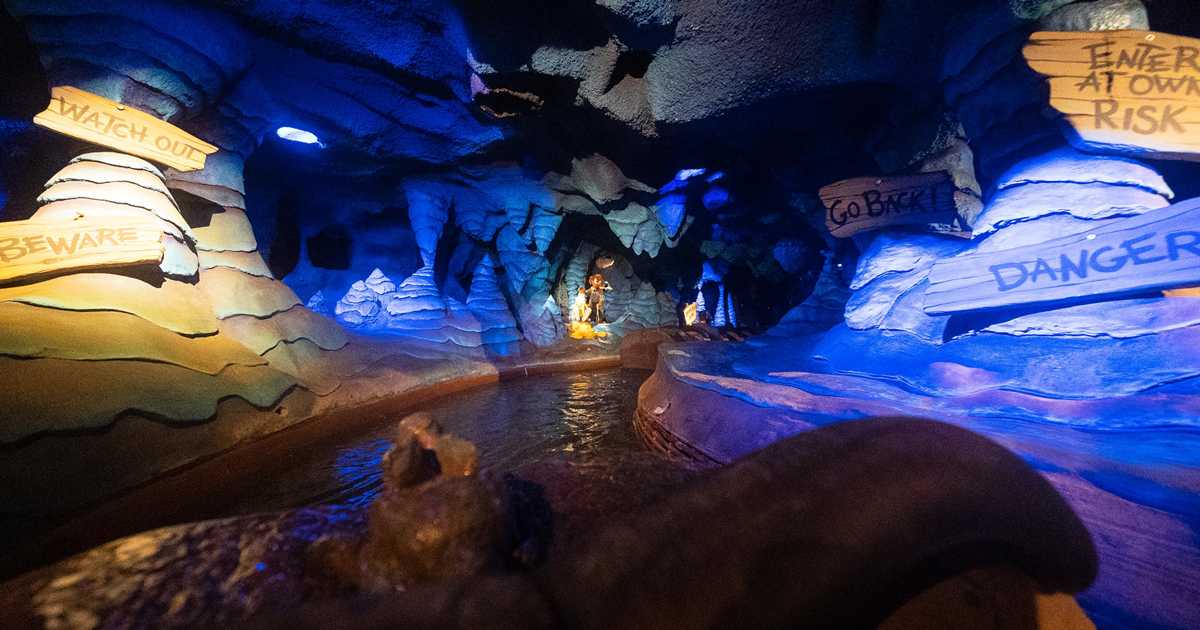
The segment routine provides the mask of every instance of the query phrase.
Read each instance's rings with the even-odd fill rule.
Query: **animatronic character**
[[[597,273],[588,277],[588,288],[586,292],[587,298],[587,304],[591,311],[592,322],[595,324],[605,323],[605,292],[613,290],[611,286],[604,278],[602,274]]]
[[[588,305],[586,293],[584,287],[579,287],[571,309],[570,318],[570,322],[584,322],[590,317],[591,311]]]

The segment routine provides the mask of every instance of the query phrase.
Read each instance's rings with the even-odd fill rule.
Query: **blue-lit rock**
[[[429,267],[435,263],[438,242],[442,235],[443,229],[449,217],[448,211],[450,200],[424,187],[410,186],[405,190],[409,204],[409,217],[424,264]]]
[[[381,312],[381,306],[378,294],[368,288],[363,281],[356,281],[345,294],[339,299],[334,308],[334,314],[338,321],[350,327],[370,327]]]
[[[1169,201],[1161,195],[1139,187],[1098,183],[1037,183],[1000,190],[987,205],[973,226],[976,239],[1017,223],[1033,221],[1047,215],[1066,214],[1083,219],[1103,219],[1121,216],[1132,216],[1169,205]]]
[[[501,356],[511,355],[517,352],[521,334],[505,300],[495,276],[494,263],[486,256],[475,271],[466,305],[479,322],[481,342],[490,350]]]
[[[1029,158],[1016,164],[996,180],[995,186],[998,191],[1032,183],[1060,183],[1091,184],[1095,183],[1130,186],[1144,189],[1170,199],[1175,195],[1161,175],[1148,165],[1132,159],[1113,156],[1101,156],[1082,153],[1070,147],[1063,147]]]
[[[861,255],[855,276],[850,286],[854,292],[846,304],[845,316],[847,327],[858,330],[886,330],[905,331],[934,343],[941,342],[948,317],[926,315],[923,310],[926,280],[933,263],[940,258],[955,254],[963,249],[965,241],[954,237],[891,231],[885,231],[875,236],[867,250]]]
[[[311,295],[305,304],[306,308],[320,314],[330,316],[333,314],[332,307],[325,295],[323,291],[319,290]]]
[[[673,237],[677,236],[684,223],[685,217],[687,216],[686,197],[679,193],[672,193],[659,199],[655,206],[658,218],[668,236]]]
[[[563,314],[553,296],[549,296],[543,301],[526,303],[518,312],[519,323],[525,339],[536,346],[541,347],[549,346],[562,339],[565,334]]]
[[[397,334],[408,335],[436,342],[446,341],[446,337],[442,329],[448,316],[446,303],[434,281],[434,271],[432,266],[428,265],[418,270],[398,286],[395,291],[387,295],[384,308],[387,315],[385,325],[388,330]]]
[[[839,281],[839,274],[832,257],[828,257],[809,295],[800,303],[790,309],[777,324],[767,331],[764,336],[770,338],[782,337],[787,338],[797,338],[825,331],[844,321],[847,302],[851,294],[850,290]],[[752,339],[749,343],[770,343],[770,340],[760,341]]]

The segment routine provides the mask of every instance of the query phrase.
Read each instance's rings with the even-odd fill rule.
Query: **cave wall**
[[[5,396],[18,401],[2,418],[7,476],[31,481],[11,505],[77,504],[329,408],[368,367],[382,361],[377,344],[428,344],[421,356],[495,360],[559,342],[572,293],[585,274],[600,269],[614,286],[608,309],[614,332],[675,324],[684,305],[704,300],[710,323],[766,330],[772,339],[795,339],[829,330],[828,347],[903,333],[925,350],[973,339],[1074,341],[1099,336],[1138,348],[1195,332],[1189,303],[1152,296],[984,322],[924,315],[920,304],[931,263],[964,251],[1002,248],[1145,211],[1199,191],[1194,167],[1074,153],[1046,111],[1043,82],[1020,60],[1020,47],[1034,28],[1156,28],[1195,35],[1196,18],[1181,1],[986,0],[906,3],[677,0],[660,2],[534,2],[515,7],[475,0],[356,3],[217,2],[5,0],[0,35],[7,82],[0,89],[0,202],[5,220],[55,216],[84,205],[93,216],[150,215],[160,219],[169,256],[157,269],[74,274],[0,287],[0,303],[12,324],[1,337]],[[160,170],[30,124],[52,85],[82,88],[161,118],[219,147],[201,171]],[[896,229],[846,240],[829,237],[815,190],[842,177],[948,170],[962,223],[973,237]],[[155,434],[159,455],[138,459],[133,425]],[[313,144],[292,144],[275,133],[285,125],[313,133]],[[58,448],[69,461],[47,476],[36,462]],[[219,410],[235,407],[252,422],[229,428]],[[119,444],[122,463],[96,455],[95,444]],[[1061,381],[1062,388],[1119,387],[1109,381]],[[863,358],[831,350],[831,365]],[[61,501],[44,490],[69,482]],[[878,371],[896,371],[881,349]],[[101,466],[92,490],[84,472]],[[989,349],[971,361],[999,361]]]

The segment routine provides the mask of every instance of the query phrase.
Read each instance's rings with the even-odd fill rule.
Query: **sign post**
[[[0,222],[0,284],[22,279],[32,279],[68,271],[101,269],[146,264],[160,264],[164,257],[163,226],[159,219],[148,215],[144,217],[123,217],[118,225],[95,219],[50,222],[33,220]]]
[[[949,174],[944,171],[903,176],[885,177],[862,177],[840,181],[821,188],[819,194],[826,210],[826,226],[832,236],[846,238],[860,232],[896,225],[916,225],[934,223],[953,224],[958,214],[954,196],[956,189]]]
[[[940,260],[932,267],[925,295],[925,312],[934,315],[990,310],[1021,305],[1028,306],[1041,305],[1049,307],[1069,304],[1095,297],[1128,295],[1200,284],[1200,197],[1115,222],[1088,232],[1066,236],[1040,244],[994,252],[965,254]]]
[[[100,96],[69,86],[58,86],[51,89],[51,101],[48,108],[34,117],[34,123],[64,134],[168,165],[180,171],[202,170],[207,156],[217,151],[216,147],[156,117]]]
[[[1162,33],[1126,31],[1063,32],[1037,32],[1032,35],[1022,52],[1032,70],[1048,77],[1051,106],[1063,114],[1073,130],[1070,141],[1080,149],[1109,151],[1173,159],[1200,160],[1200,40]]]

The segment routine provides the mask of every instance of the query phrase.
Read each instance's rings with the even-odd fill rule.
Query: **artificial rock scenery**
[[[1194,521],[1199,463],[1195,456],[1196,400],[1200,390],[1200,304],[1187,290],[1059,291],[1054,299],[1036,299],[1036,293],[1123,271],[1136,278],[1138,265],[1190,257],[1195,224],[1169,228],[1165,216],[1190,217],[1191,201],[1170,206],[1184,187],[1194,196],[1189,168],[1081,145],[1046,112],[1044,82],[1020,58],[1030,30],[1148,28],[1145,9],[1139,2],[1075,3],[982,41],[966,30],[955,44],[960,54],[947,58],[942,84],[946,108],[963,122],[982,196],[977,214],[959,213],[971,232],[965,235],[899,226],[854,236],[857,254],[841,319],[825,319],[826,331],[809,324],[819,290],[766,334],[731,350],[684,346],[661,352],[658,370],[642,391],[638,424],[664,448],[698,461],[728,462],[787,436],[832,422],[890,413],[937,417],[983,433],[1016,450],[1053,480],[1094,532],[1103,566],[1175,567],[1168,571],[1179,576],[1200,557],[1187,532]],[[1150,570],[1137,570],[1139,583],[1150,585],[1141,596],[1122,592],[1130,578],[1103,572],[1085,600],[1106,611],[1096,623],[1125,627],[1183,627],[1200,619],[1196,590]],[[1114,542],[1113,513],[1141,519],[1163,517],[1154,544],[1143,547]],[[1142,434],[1121,450],[1140,453],[1116,463],[1108,459],[1126,432],[1149,428],[1172,446],[1158,450]],[[969,290],[970,261],[988,261],[979,270],[1000,287],[986,302]],[[1083,245],[1043,259],[1024,257],[1027,248],[1077,241]],[[1147,505],[1130,504],[1132,487],[1154,487],[1160,498]],[[1125,226],[1133,226],[1111,243],[1104,239]],[[1056,446],[1044,446],[1034,435],[1052,436]],[[1011,433],[1014,424],[1028,427],[1028,437]],[[824,266],[826,277],[837,270],[837,262]],[[726,417],[746,418],[731,426]],[[1167,472],[1178,465],[1189,472]]]
[[[694,315],[714,325],[765,330],[751,342],[670,348],[647,387],[638,422],[643,432],[703,462],[725,462],[823,422],[899,412],[943,417],[995,435],[1014,417],[1051,431],[1195,427],[1200,321],[1195,300],[1149,292],[1008,311],[944,312],[927,299],[946,283],[945,263],[1110,227],[1200,194],[1194,168],[1072,145],[1048,108],[1045,82],[1020,56],[1032,30],[1151,29],[1198,34],[1190,0],[1156,0],[1150,12],[1137,0],[788,1],[712,0],[495,3],[490,0],[260,2],[5,0],[0,47],[15,64],[11,90],[27,95],[0,102],[0,191],[5,220],[128,219],[150,227],[163,254],[153,265],[32,278],[0,285],[2,386],[0,477],[11,480],[4,503],[22,514],[77,507],[186,463],[325,412],[462,376],[495,377],[499,367],[571,344],[563,342],[570,305],[591,273],[606,278],[609,337],[673,338],[655,329]],[[180,172],[62,137],[30,124],[52,87],[72,85],[162,119],[218,148],[201,170]],[[943,172],[954,216],[944,223],[885,227],[835,239],[816,191],[832,182],[861,176],[936,177]],[[1187,476],[1144,471],[1110,480],[1111,466],[1088,478],[1112,496],[1139,484],[1160,484],[1165,498],[1200,491]],[[1009,444],[1033,461],[1052,460],[1023,442]],[[1200,601],[1187,585],[1170,585],[1182,601]],[[1089,453],[1078,468],[1101,467]]]
[[[5,56],[30,62],[14,70],[2,107],[4,219],[36,221],[127,221],[146,226],[162,256],[155,265],[95,269],[5,283],[0,289],[7,324],[0,338],[6,406],[0,419],[8,512],[22,524],[92,502],[173,468],[326,411],[454,378],[496,375],[488,359],[515,356],[523,343],[547,347],[563,337],[565,313],[552,295],[589,229],[562,227],[582,216],[613,228],[593,237],[620,260],[614,315],[630,328],[675,321],[674,302],[662,294],[673,278],[652,276],[649,253],[665,250],[653,188],[623,175],[611,160],[586,152],[557,171],[525,167],[486,153],[511,134],[478,111],[471,99],[468,56],[460,17],[444,2],[405,8],[406,33],[367,25],[389,23],[389,14],[353,14],[327,4],[303,16],[292,7],[191,5],[166,2],[48,3],[5,2]],[[199,171],[160,170],[144,160],[54,134],[31,124],[50,86],[74,86],[177,125],[217,148]],[[283,154],[273,131],[286,123],[316,130],[325,142],[308,154]],[[283,26],[313,20],[329,25],[300,41],[275,37]],[[394,334],[387,340],[354,337],[345,328]],[[280,179],[300,194],[282,200]],[[394,283],[370,272],[378,267],[393,275]],[[290,203],[301,206],[290,216],[279,210]]]
[[[341,324],[364,333],[394,335],[471,349],[483,347],[490,355],[514,355],[522,339],[538,347],[552,345],[565,335],[564,315],[587,274],[602,272],[612,285],[607,314],[616,331],[677,324],[677,300],[639,277],[629,260],[587,241],[588,235],[562,228],[566,216],[596,217],[612,232],[597,239],[603,242],[618,241],[631,259],[643,254],[653,260],[663,247],[674,247],[685,228],[686,201],[678,201],[680,218],[671,241],[656,209],[625,199],[625,194],[654,195],[656,189],[626,178],[612,162],[598,155],[574,162],[571,176],[552,173],[535,182],[514,167],[493,170],[474,182],[435,180],[409,181],[404,186],[412,237],[423,264],[397,284],[377,267],[365,278],[353,282],[331,311]],[[319,305],[335,287],[320,287],[309,301]],[[602,258],[614,262],[610,271],[597,265]]]

